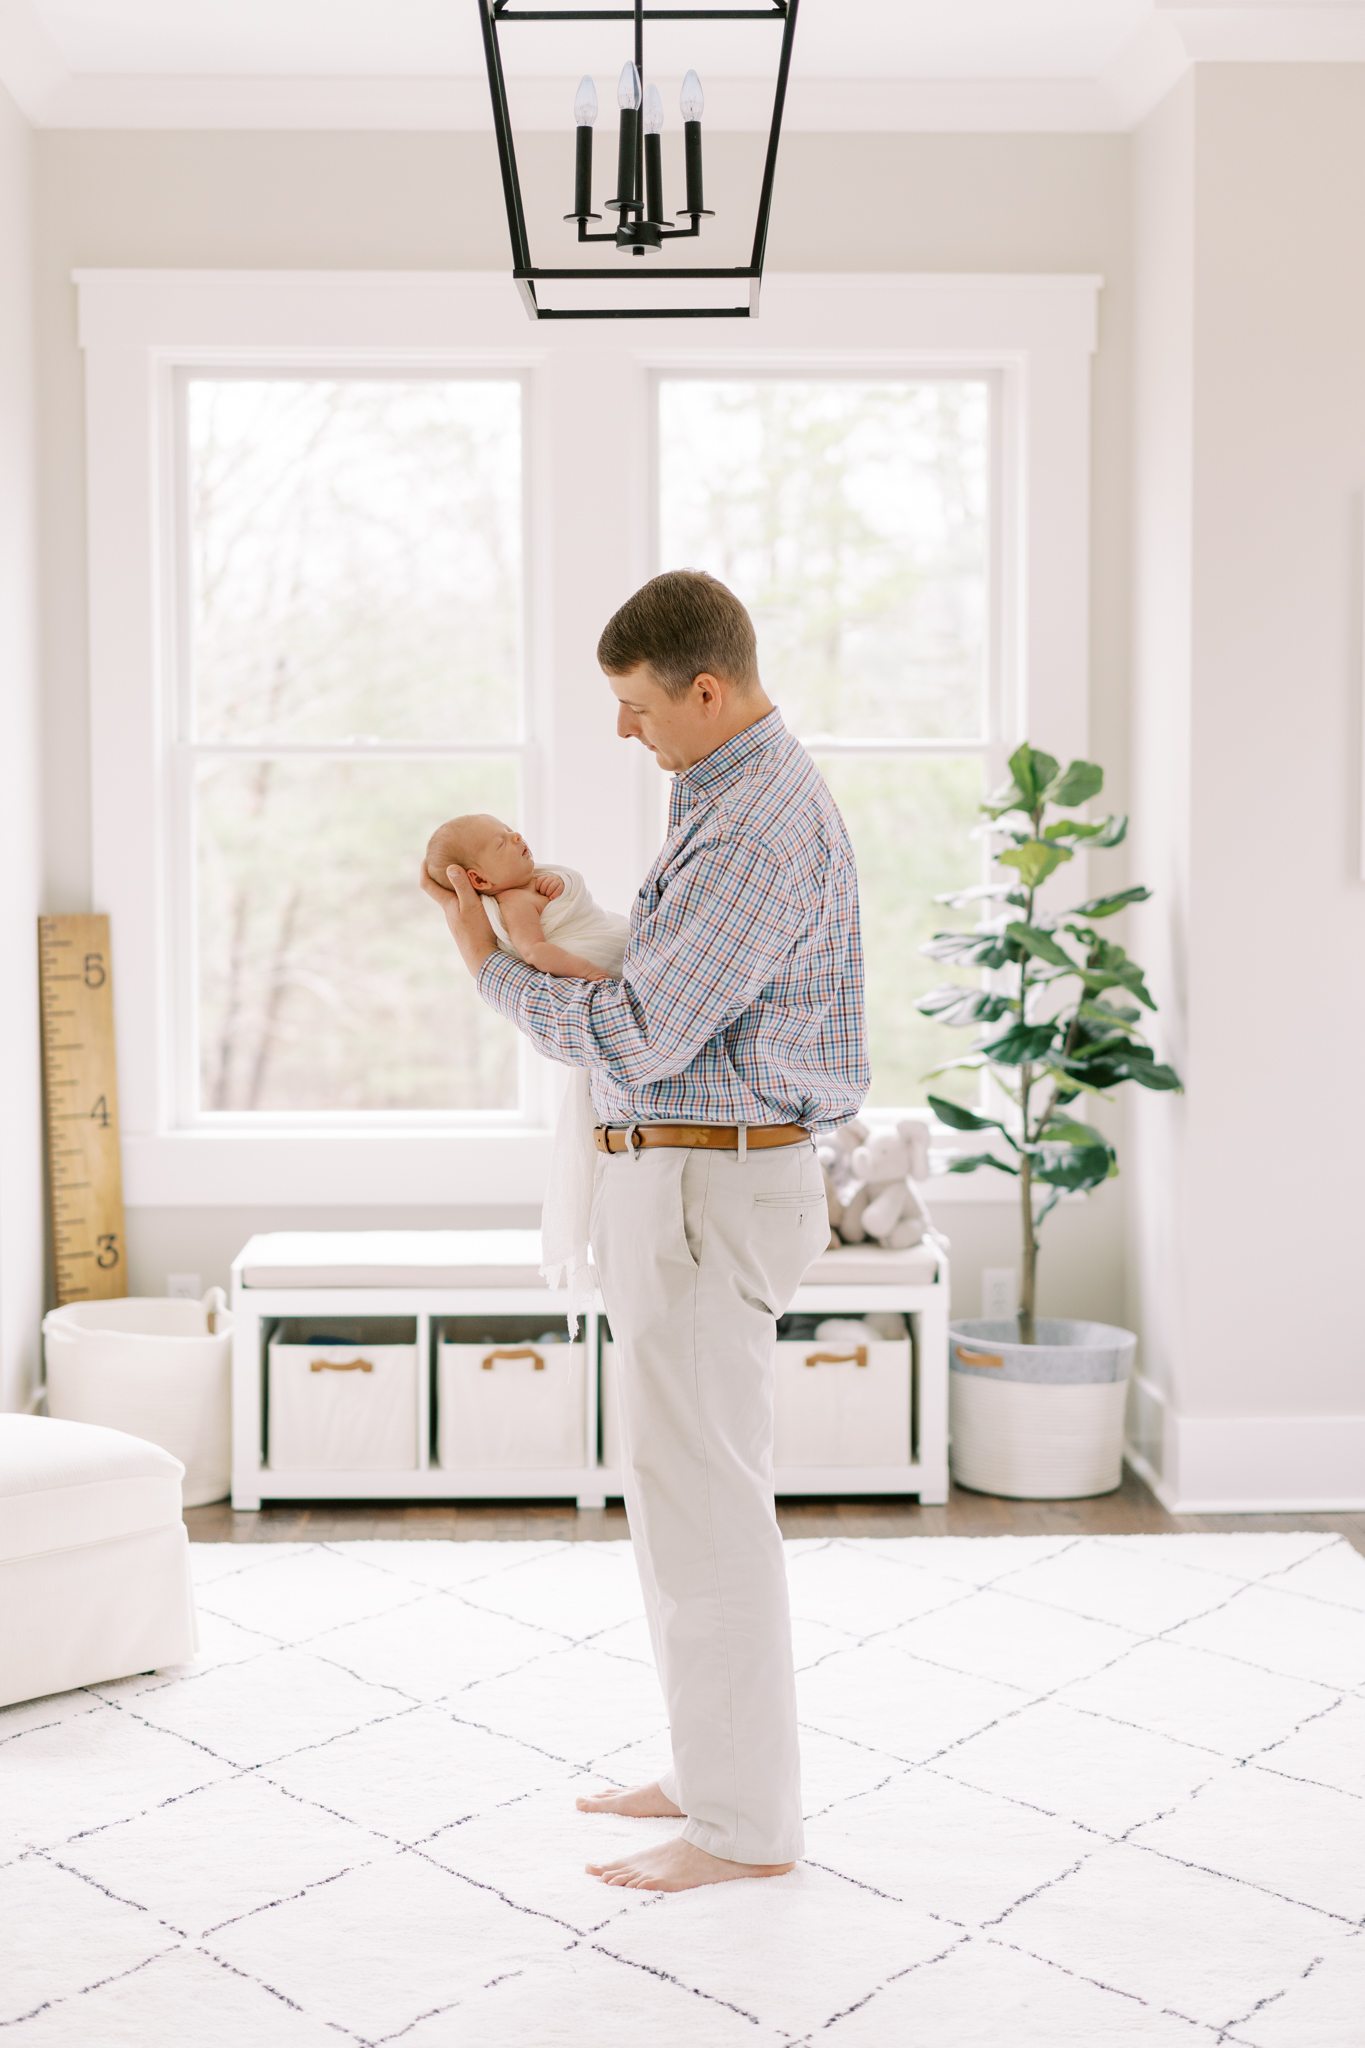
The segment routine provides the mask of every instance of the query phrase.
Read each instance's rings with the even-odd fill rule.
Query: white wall
[[[46,699],[47,884],[49,908],[88,907],[89,870],[82,399],[70,272],[77,267],[503,268],[509,260],[492,139],[462,134],[254,134],[48,131],[36,137],[43,478],[43,603]],[[1106,276],[1095,378],[1094,676],[1090,749],[1109,766],[1117,803],[1126,789],[1129,328],[1129,143],[1123,136],[795,135],[784,141],[767,258],[771,270],[1090,271]],[[172,1270],[222,1281],[231,1253],[252,1228],[330,1221],[347,1228],[473,1220],[454,1212],[334,1211],[287,1218],[211,1210],[129,1212],[130,1285],[159,1293]],[[1122,1312],[1122,1182],[1050,1219],[1040,1277],[1044,1310],[1118,1320]],[[957,1303],[976,1313],[981,1266],[1017,1263],[1013,1211],[1001,1203],[951,1211]],[[522,157],[527,209],[554,217],[564,212],[571,144],[566,137],[530,136]],[[713,136],[707,178],[716,191],[754,174],[760,146],[753,136]],[[1121,883],[1119,854],[1104,871]]]
[[[38,1323],[43,1303],[44,1236],[41,1155],[36,919],[40,900],[38,702],[32,256],[32,141],[28,125],[0,87],[0,984],[4,992],[0,1007],[0,1410],[25,1406],[37,1376]]]
[[[1170,885],[1146,922],[1161,927],[1160,981],[1189,1092],[1172,1146],[1149,1135],[1140,1148],[1134,1266],[1147,1338],[1144,1436],[1169,1498],[1189,1502],[1365,1503],[1365,1341],[1355,1305],[1361,1223],[1357,1156],[1365,1117],[1365,1074],[1356,1053],[1365,986],[1365,887],[1360,880],[1361,491],[1365,481],[1365,253],[1359,201],[1365,186],[1365,65],[1204,67],[1150,120],[1138,146],[1140,544],[1136,572],[1138,866],[1164,872]]]

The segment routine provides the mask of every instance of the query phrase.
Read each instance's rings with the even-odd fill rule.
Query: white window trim
[[[175,917],[164,715],[170,646],[175,494],[172,396],[177,369],[205,366],[519,371],[527,381],[526,438],[533,485],[528,515],[528,691],[533,713],[528,823],[555,855],[588,872],[602,901],[628,903],[658,844],[657,770],[615,738],[592,653],[603,622],[650,570],[652,384],[659,371],[901,375],[951,368],[997,376],[1002,416],[999,527],[1002,553],[999,658],[1007,746],[1031,732],[1064,758],[1086,753],[1089,640],[1090,373],[1101,279],[1091,276],[770,276],[758,323],[564,323],[528,328],[513,286],[501,273],[76,272],[86,369],[94,904],[112,917],[126,1201],[132,1206],[517,1204],[540,1200],[548,1161],[551,1087],[533,1089],[527,1119],[459,1126],[189,1131],[175,1128],[174,1024],[168,954]],[[1012,1199],[987,1175],[936,1183],[935,1200]]]

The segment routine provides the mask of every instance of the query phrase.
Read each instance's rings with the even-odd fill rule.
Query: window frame
[[[1086,753],[1089,637],[1089,385],[1101,278],[1090,276],[770,275],[761,320],[701,333],[684,323],[568,323],[528,328],[510,282],[492,273],[157,272],[75,272],[86,373],[93,903],[112,915],[126,1197],[131,1206],[524,1204],[540,1200],[547,1163],[557,1077],[528,1050],[522,1112],[490,1126],[471,1117],[321,1117],[312,1129],[248,1114],[245,1128],[185,1128],[176,1070],[182,1023],[175,1010],[176,844],[165,693],[177,663],[175,376],[206,368],[522,375],[527,467],[525,805],[528,825],[555,854],[588,872],[602,901],[627,905],[659,843],[660,779],[642,752],[616,742],[592,654],[602,623],[653,567],[657,519],[654,381],[659,374],[910,376],[990,373],[999,383],[1000,432],[998,623],[1002,755],[1029,727],[1059,755]],[[985,1176],[943,1184],[946,1200],[1002,1198]]]

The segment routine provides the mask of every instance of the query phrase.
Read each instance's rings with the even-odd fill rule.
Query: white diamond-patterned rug
[[[1365,1561],[1334,1536],[1286,1534],[1107,1538],[846,1540],[789,1544],[808,1818],[807,1860],[789,1877],[670,1896],[606,1890],[583,1874],[586,1859],[673,1831],[668,1825],[578,1815],[576,1792],[651,1777],[665,1761],[664,1719],[627,1544],[395,1542],[194,1547],[204,1650],[193,1665],[0,1712],[0,2045],[76,2048],[323,2048],[401,2042],[408,2048],[688,2048],[827,2043],[830,2048],[1118,2048],[1362,2048],[1365,2016]]]

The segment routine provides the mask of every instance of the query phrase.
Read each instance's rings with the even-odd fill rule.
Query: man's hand
[[[420,875],[420,886],[427,895],[442,908],[448,926],[468,970],[476,979],[487,958],[498,949],[484,905],[465,870],[453,865],[446,870],[450,888],[444,888],[434,880],[423,862]]]
[[[555,874],[536,875],[533,885],[536,892],[548,900],[553,900],[563,893],[565,885],[562,877]]]

